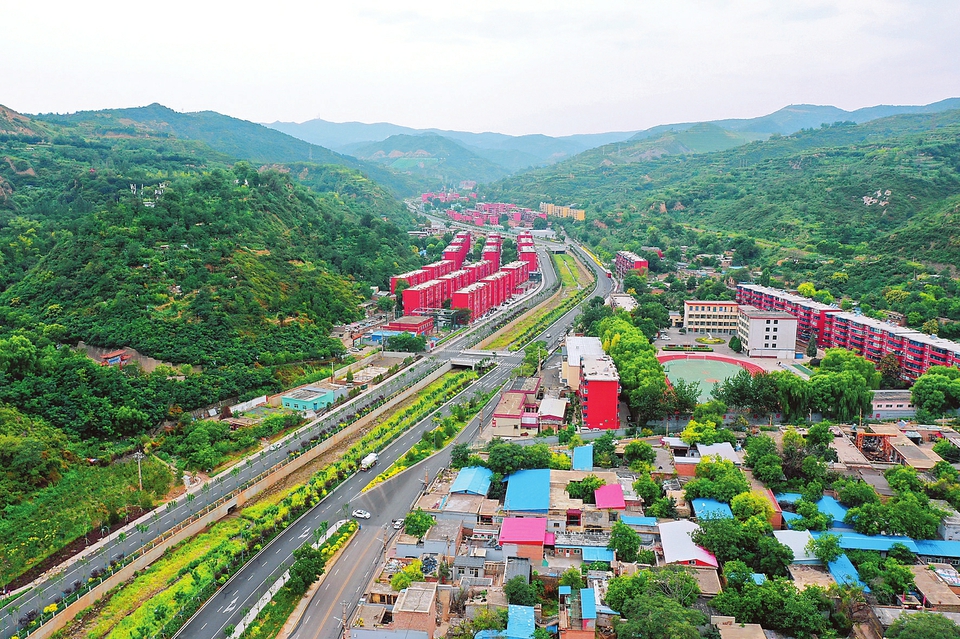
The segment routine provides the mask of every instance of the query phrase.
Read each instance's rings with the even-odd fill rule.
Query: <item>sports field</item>
[[[735,375],[741,370],[748,367],[739,365],[735,360],[706,359],[694,356],[687,359],[672,359],[665,361],[661,360],[668,380],[672,383],[679,379],[687,381],[700,383],[700,403],[709,401],[711,393],[715,384]]]

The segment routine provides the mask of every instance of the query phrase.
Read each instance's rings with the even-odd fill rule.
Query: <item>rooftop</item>
[[[596,505],[598,509],[606,509],[625,510],[626,506],[623,491],[621,486],[618,482],[617,484],[610,484],[601,486],[594,491]]]
[[[509,639],[532,639],[535,628],[535,613],[534,608],[529,606],[509,605],[508,610],[508,621],[506,631],[506,637]]]
[[[450,488],[450,493],[460,493],[486,496],[489,489],[493,473],[490,469],[483,467],[467,467],[461,469],[458,473],[456,478]]]
[[[522,415],[524,411],[524,405],[527,399],[527,394],[520,392],[507,391],[503,394],[494,412],[494,417],[518,417]]]
[[[697,444],[697,449],[701,457],[712,456],[718,456],[733,463],[738,466],[742,464],[742,460],[740,455],[729,442],[718,442],[718,443],[707,445],[701,444]]]
[[[394,612],[405,612],[426,614],[430,612],[432,606],[436,598],[437,590],[437,582],[414,582],[407,588],[401,591],[394,606]]]
[[[572,470],[585,471],[589,471],[593,469],[593,444],[586,444],[586,445],[575,447],[573,452],[572,465]]]
[[[537,377],[516,377],[509,386],[509,391],[513,392],[530,393],[534,394],[539,390],[541,383],[541,378]]]
[[[317,385],[309,387],[300,388],[283,395],[285,396],[283,397],[295,400],[306,401],[319,398],[324,398],[330,392],[339,388],[339,387],[332,388],[320,387]]]
[[[658,524],[663,549],[664,559],[667,564],[676,563],[688,563],[692,561],[699,561],[717,568],[718,564],[715,556],[703,548],[696,545],[691,538],[692,533],[698,529],[698,525],[688,520],[678,520]]]
[[[773,534],[777,541],[791,549],[794,557],[793,563],[819,563],[816,556],[806,550],[806,546],[813,538],[810,532],[805,530],[801,531],[789,530],[774,530]]]
[[[585,380],[594,381],[619,381],[619,375],[612,359],[607,356],[595,356],[587,355],[581,358],[581,366],[582,376]]]
[[[564,399],[549,397],[545,397],[541,400],[538,412],[541,418],[552,418],[562,420],[565,416],[568,400]]]
[[[713,499],[701,498],[692,499],[692,505],[695,514],[698,519],[711,518],[722,518],[733,519],[733,514],[729,505]]]
[[[596,619],[596,605],[595,590],[591,588],[580,589],[581,603],[581,618],[585,620],[592,619]]]
[[[866,593],[871,590],[859,579],[858,572],[846,554],[841,554],[836,560],[828,564],[828,569],[831,575],[838,584],[848,584],[862,587]]]
[[[834,310],[839,311],[838,307],[821,303],[802,296],[779,289],[759,285],[749,284],[738,284],[739,288],[774,296],[784,300],[803,305],[805,307],[817,310]]]
[[[600,339],[595,337],[567,336],[565,342],[567,357],[567,361],[570,366],[579,367],[581,364],[581,360],[585,355],[599,356],[604,354]]]
[[[541,545],[545,542],[547,523],[547,518],[526,518],[506,517],[501,524],[499,539],[500,546],[506,543],[527,544],[536,544]]]
[[[504,504],[505,511],[536,512],[546,513],[550,506],[550,481],[551,471],[547,469],[529,469],[516,472],[508,477],[508,484]]]
[[[740,313],[751,319],[767,319],[790,320],[796,321],[797,318],[793,315],[784,311],[771,311],[759,309],[750,305],[740,305],[739,309]]]

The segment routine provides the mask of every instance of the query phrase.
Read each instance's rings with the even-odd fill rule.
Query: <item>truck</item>
[[[378,453],[370,453],[361,460],[360,464],[360,468],[362,471],[366,471],[373,467],[378,461]]]

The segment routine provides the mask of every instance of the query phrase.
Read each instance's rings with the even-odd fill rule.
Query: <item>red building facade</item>
[[[620,428],[620,422],[618,413],[620,388],[619,376],[612,359],[608,356],[584,356],[581,361],[580,374],[580,385],[577,393],[581,400],[583,424],[584,428],[607,430]]]

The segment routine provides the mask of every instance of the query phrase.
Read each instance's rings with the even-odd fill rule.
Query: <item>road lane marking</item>
[[[319,639],[321,631],[327,628],[327,623],[335,608],[331,605],[321,621],[317,626],[317,630],[311,637],[311,639]],[[343,585],[334,598],[335,603],[339,601],[346,588],[346,585],[360,566],[360,562],[355,562],[353,568],[343,581]],[[372,548],[374,544],[380,542],[374,535],[368,543],[362,554]]]

